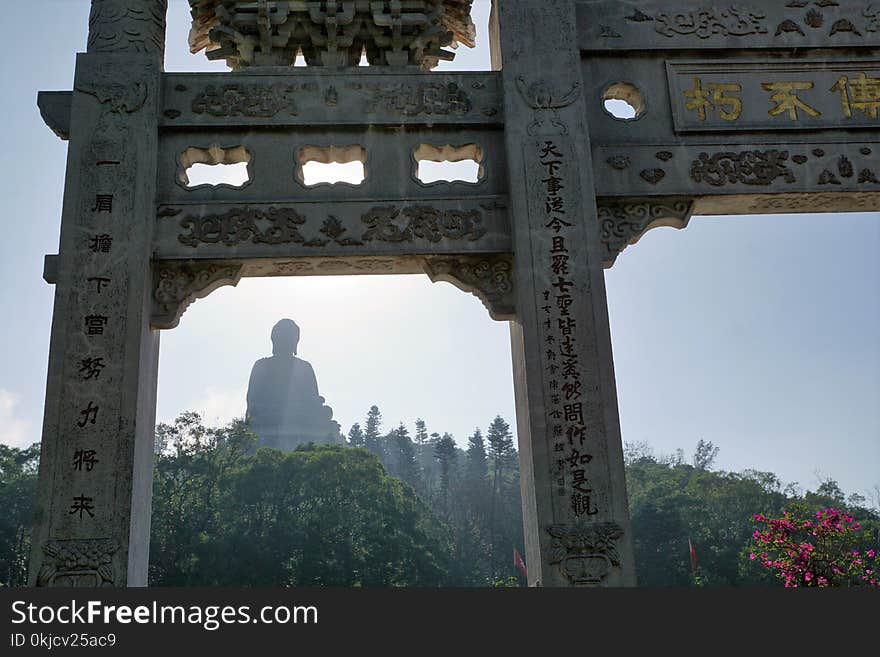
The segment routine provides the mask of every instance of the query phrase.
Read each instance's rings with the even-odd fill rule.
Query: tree
[[[408,434],[408,430],[401,422],[393,434],[393,438],[397,454],[395,473],[401,480],[407,483],[418,491],[422,489],[422,480],[420,476],[420,468],[417,461],[413,443]]]
[[[30,548],[31,528],[33,520],[37,490],[37,477],[40,455],[40,444],[36,443],[25,449],[0,444],[0,508],[4,509],[0,517],[0,584],[7,586],[25,586],[27,582],[27,565]]]
[[[429,439],[425,421],[419,417],[415,422],[416,429],[415,440],[416,444],[423,445],[428,442]]]
[[[453,437],[449,433],[444,433],[442,437],[436,443],[434,449],[434,455],[440,465],[440,489],[439,493],[440,509],[445,518],[449,516],[450,507],[449,500],[451,487],[452,475],[457,455],[455,442]]]
[[[693,458],[693,464],[696,469],[701,470],[710,470],[719,452],[720,448],[715,446],[711,441],[705,441],[701,438],[697,444]]]
[[[382,416],[377,406],[374,405],[369,409],[366,421],[364,436],[364,446],[375,455],[381,459],[383,455],[383,452],[380,440],[380,429]]]
[[[484,438],[479,428],[476,428],[473,435],[468,438],[468,447],[466,451],[467,460],[466,475],[466,479],[470,486],[477,488],[481,488],[486,482],[488,475],[488,462]]]
[[[235,447],[239,438],[248,439],[238,423],[219,429],[205,429],[199,422],[185,421],[172,428],[172,452],[160,458],[156,469],[153,543],[151,547],[150,581],[153,586],[436,586],[444,583],[451,553],[450,532],[408,486],[387,474],[375,456],[365,451],[327,445],[308,445],[288,453],[265,448],[254,451]]]
[[[348,433],[348,439],[349,445],[356,448],[363,447],[365,443],[365,439],[363,431],[362,431],[359,423],[354,423]]]
[[[880,559],[872,545],[874,541],[869,532],[861,530],[861,524],[846,511],[829,507],[811,514],[805,506],[798,505],[791,511],[785,511],[781,518],[771,518],[756,513],[753,520],[761,526],[753,534],[753,547],[748,558],[774,571],[777,578],[783,581],[785,588],[859,586],[880,587]]]

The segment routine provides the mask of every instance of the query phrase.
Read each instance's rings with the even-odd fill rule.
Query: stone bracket
[[[204,298],[213,291],[224,285],[236,286],[241,278],[244,270],[243,264],[234,264],[211,262],[186,261],[153,263],[153,308],[151,316],[151,327],[158,329],[170,329],[176,327],[186,309],[197,299]]]
[[[688,225],[694,209],[694,200],[686,197],[662,197],[654,198],[599,199],[597,203],[600,232],[600,240],[603,247],[602,262],[604,269],[612,267],[617,257],[627,246],[635,244],[649,229],[666,226],[682,229]]]
[[[432,282],[444,281],[452,284],[463,291],[471,293],[479,299],[487,309],[491,318],[497,321],[507,321],[515,319],[516,315],[513,269],[513,256],[506,254],[501,255],[469,255],[450,257],[424,257],[424,270]]]
[[[69,91],[40,91],[38,95],[37,104],[40,110],[41,116],[48,127],[61,139],[67,141],[70,136],[70,127],[73,92]]]

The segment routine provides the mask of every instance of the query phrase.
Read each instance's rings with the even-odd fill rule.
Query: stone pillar
[[[612,355],[587,122],[587,102],[600,102],[599,98],[586,98],[576,30],[575,0],[495,1],[493,11],[493,66],[502,72],[505,97],[505,122],[517,289],[517,319],[511,325],[527,561],[531,586],[633,586],[635,578]]]
[[[76,70],[44,419],[37,514],[30,565],[31,586],[145,586],[147,577],[159,332],[150,329],[151,245],[154,224],[160,82],[164,41],[166,0],[93,0],[87,53],[78,55]]]

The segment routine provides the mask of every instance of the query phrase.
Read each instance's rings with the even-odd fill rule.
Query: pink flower
[[[756,554],[751,552],[749,556],[750,560],[755,560],[756,558]]]
[[[812,573],[810,572],[806,572],[805,575],[805,580],[807,581],[811,581],[813,577]]]
[[[875,551],[873,550],[868,550],[867,552],[867,556],[871,558],[873,558],[875,555]]]

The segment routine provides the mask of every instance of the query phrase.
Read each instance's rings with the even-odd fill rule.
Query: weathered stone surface
[[[60,253],[46,273],[57,281],[43,430],[39,492],[30,571],[32,584],[43,586],[139,586],[146,585],[152,478],[152,457],[159,334],[150,328],[150,269],[158,144],[157,118],[160,84],[160,61],[157,53],[110,47],[109,39],[93,53],[78,56],[70,124],[69,168],[64,199]],[[110,15],[104,12],[92,27],[100,30]]]
[[[282,319],[273,327],[271,335],[273,347],[273,356],[258,360],[255,364],[250,377],[247,395],[247,420],[250,428],[259,438],[258,445],[285,450],[291,450],[308,442],[335,444],[344,443],[338,424],[332,420],[332,409],[324,404],[324,398],[319,395],[316,377],[310,363],[295,356],[300,334],[299,328],[292,320]]]

